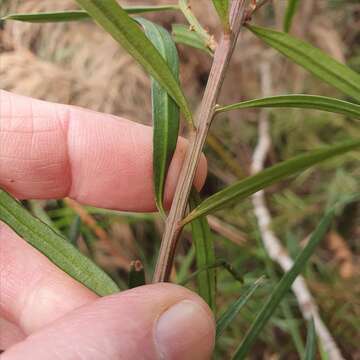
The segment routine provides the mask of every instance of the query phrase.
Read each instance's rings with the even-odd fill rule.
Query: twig
[[[216,50],[213,63],[201,105],[197,125],[197,131],[190,134],[189,146],[180,175],[172,205],[166,224],[157,264],[154,275],[153,282],[163,282],[168,280],[176,248],[177,242],[181,232],[181,228],[179,224],[183,217],[186,209],[189,195],[195,175],[196,170],[215,110],[216,103],[235,44],[242,25],[245,14],[245,8],[246,0],[233,0],[230,16],[231,32],[223,35]]]
[[[246,15],[244,21],[245,23],[251,20],[255,12],[256,12],[266,4],[272,1],[273,0],[263,0],[258,3],[257,4],[257,0],[252,0],[250,5],[246,13]]]
[[[228,224],[216,217],[208,214],[207,218],[210,228],[214,231],[228,239],[235,244],[240,246],[244,246],[244,245],[247,240],[245,234],[244,234],[239,230],[233,226]]]
[[[261,190],[252,196],[254,211],[265,248],[271,259],[279,264],[284,272],[289,271],[293,264],[293,261],[281,244],[279,240],[271,229],[271,216],[266,204],[265,193]],[[297,299],[301,311],[305,319],[313,318],[315,323],[316,331],[324,349],[327,353],[330,360],[339,360],[343,358],[331,334],[321,319],[317,306],[309,290],[303,277],[299,275],[293,284],[292,289]],[[252,167],[251,169],[253,174],[262,170],[269,150],[271,145],[270,130],[267,110],[262,110],[259,124],[259,140],[253,155]],[[270,62],[264,60],[260,66],[263,96],[271,96],[271,71]]]
[[[221,260],[218,260],[214,263],[210,265],[205,266],[192,273],[191,275],[184,280],[178,283],[179,285],[184,286],[191,280],[195,277],[200,273],[207,270],[214,268],[223,267],[234,279],[235,280],[241,283],[243,283],[243,279],[242,277],[232,265],[225,260],[219,259]]]

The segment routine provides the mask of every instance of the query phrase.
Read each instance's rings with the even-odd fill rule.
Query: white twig
[[[271,259],[279,264],[284,272],[289,271],[294,262],[272,230],[271,225],[272,219],[266,204],[265,194],[264,191],[260,191],[252,196],[254,211],[258,224],[264,246]],[[319,314],[318,308],[311,294],[303,277],[299,275],[293,284],[292,289],[297,299],[302,314],[305,319],[314,318],[316,331],[323,348],[327,353],[330,360],[337,360],[344,359],[331,334],[322,320]],[[258,143],[253,155],[251,170],[253,174],[262,170],[271,144],[270,129],[268,118],[268,112],[263,110],[260,116],[258,129]],[[260,64],[261,82],[263,96],[270,96],[272,91],[271,68],[269,60],[265,60]]]

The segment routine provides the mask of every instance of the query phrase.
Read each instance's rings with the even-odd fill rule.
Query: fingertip
[[[207,160],[204,154],[201,154],[198,167],[196,173],[194,184],[197,190],[200,191],[204,185],[206,180],[207,174],[208,169]]]
[[[173,305],[162,314],[157,322],[156,326],[155,339],[160,357],[164,359],[174,360],[181,359],[198,360],[205,359],[210,359],[214,346],[215,331],[214,326],[214,321],[212,315],[209,310],[202,302],[192,299],[186,299]]]

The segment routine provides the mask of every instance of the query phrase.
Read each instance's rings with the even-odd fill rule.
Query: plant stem
[[[215,107],[226,72],[230,60],[243,22],[246,11],[246,0],[233,0],[230,16],[231,32],[227,34],[223,34],[215,53],[213,63],[203,98],[201,104],[197,124],[197,129],[191,133],[189,141],[189,146],[179,178],[170,212],[166,222],[158,260],[153,278],[153,282],[163,282],[168,281],[172,266],[176,247],[182,228],[179,224],[183,217],[186,209],[190,192],[197,167],[202,151],[215,111]]]
[[[178,6],[186,18],[193,30],[197,32],[203,39],[208,40],[210,37],[209,33],[204,29],[200,23],[191,10],[191,6],[189,5],[187,0],[179,0],[179,4]]]

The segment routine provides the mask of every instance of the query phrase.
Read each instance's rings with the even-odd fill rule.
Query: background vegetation
[[[147,124],[151,124],[150,83],[147,75],[110,37],[90,22],[42,25],[11,22],[2,25],[0,35],[0,84],[3,89],[47,100],[78,105],[122,116]],[[163,228],[162,222],[157,214],[125,214],[84,207],[70,200],[44,202],[30,201],[26,204],[32,212],[71,237],[80,249],[108,271],[122,288],[126,288],[128,266],[131,260],[140,259],[150,280],[155,263]],[[304,276],[318,306],[321,316],[346,358],[360,359],[358,347],[360,324],[360,203],[351,203],[344,211],[308,264]],[[267,203],[272,216],[272,228],[291,256],[295,256],[322,217],[323,209],[335,199],[360,190],[359,153],[351,153],[310,169],[297,178],[274,185],[266,191]],[[269,258],[263,247],[251,201],[247,200],[208,218],[213,230],[217,257],[226,260],[244,281],[252,281],[265,274],[271,281],[258,291],[221,339],[217,351],[218,358],[227,358],[234,350],[282,272]],[[341,97],[334,89],[319,81],[268,48],[249,32],[244,30],[233,58],[222,93],[222,104],[260,97],[262,93],[261,63],[269,63],[271,74],[271,94],[304,93]],[[300,4],[291,33],[311,43],[360,72],[360,5],[358,1],[322,0],[303,0]],[[360,135],[359,123],[344,116],[309,110],[279,110],[268,113],[271,125],[272,147],[266,162],[266,166],[288,159],[302,152]],[[257,110],[242,110],[220,115],[215,119],[206,151],[210,166],[208,179],[202,195],[211,194],[250,172],[252,154],[258,139],[257,123],[262,113]],[[252,358],[298,358],[299,338],[305,339],[306,325],[291,292],[262,333],[252,353]],[[181,81],[192,106],[196,110],[212,62],[206,54],[180,45]],[[26,0],[1,0],[0,13],[74,9],[74,1]],[[190,231],[184,231],[172,277],[173,282],[183,282],[194,270],[194,255]],[[220,315],[238,296],[241,284],[223,267],[218,272],[218,311]],[[273,1],[272,5],[264,6],[252,20],[256,24],[281,29],[286,1]],[[192,8],[212,34],[218,35],[218,21],[210,1],[192,1]],[[177,12],[146,15],[169,29],[169,24],[185,21]],[[159,4],[163,2],[147,0],[147,4]],[[144,1],[128,1],[133,5]],[[194,288],[191,280],[186,286]]]

